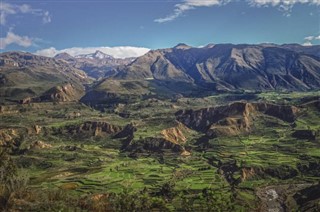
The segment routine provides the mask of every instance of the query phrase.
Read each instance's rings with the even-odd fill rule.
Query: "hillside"
[[[57,86],[63,86],[69,84],[83,95],[84,91],[84,84],[90,83],[91,79],[82,71],[71,66],[65,62],[51,58],[34,55],[30,53],[16,52],[0,53],[0,88],[1,86],[0,96],[1,102],[8,101],[15,101],[30,98],[37,97],[48,92]]]
[[[211,45],[201,48],[193,48],[182,43],[172,49],[153,50],[124,67],[117,66],[113,77],[107,77],[94,81],[83,71],[75,68],[74,60],[94,60],[113,59],[101,53],[82,55],[76,58],[63,53],[54,58],[40,57],[29,53],[13,52],[0,54],[0,182],[0,186],[5,192],[0,193],[0,211],[5,207],[18,211],[22,208],[27,211],[51,211],[56,209],[58,204],[65,210],[94,211],[144,211],[146,200],[152,209],[169,208],[162,211],[185,211],[186,206],[193,211],[218,211],[223,208],[229,211],[267,211],[271,205],[279,211],[319,211],[319,190],[320,162],[319,147],[320,129],[319,60],[315,54],[299,52],[291,50],[292,46],[277,46],[272,44],[254,45]],[[119,209],[118,205],[140,206],[140,209]],[[9,188],[2,186],[16,181],[17,187]],[[274,195],[274,200],[270,201],[270,194]],[[132,203],[124,198],[135,199]],[[6,170],[17,170],[11,173]]]
[[[133,62],[122,69],[118,69],[118,73],[114,76],[114,79],[152,79],[166,81],[182,81],[202,85],[207,83],[212,84],[212,90],[223,90],[227,91],[238,90],[298,90],[302,90],[320,89],[320,61],[318,53],[320,50],[320,46],[309,47],[305,47],[298,45],[287,45],[281,46],[272,44],[250,45],[241,45],[225,44],[211,45],[201,48],[196,48],[188,46],[184,44],[179,44],[173,48],[154,50],[138,58]]]

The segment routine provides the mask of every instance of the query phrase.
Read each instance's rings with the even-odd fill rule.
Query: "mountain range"
[[[122,65],[126,65],[133,61],[136,58],[125,58],[123,59],[119,58],[115,58],[112,56],[104,53],[100,51],[96,51],[96,52],[88,54],[83,54],[77,55],[73,57],[67,53],[61,53],[54,56],[55,59],[62,60],[66,61],[68,63],[76,68],[83,70],[91,77],[97,79],[109,76],[114,74],[114,68]]]
[[[164,96],[191,95],[195,96],[202,95],[206,92],[221,92],[270,91],[274,90],[281,91],[303,91],[320,89],[320,46],[307,47],[296,44],[277,45],[273,44],[261,44],[257,45],[241,44],[237,45],[231,44],[212,44],[199,48],[192,47],[185,44],[179,44],[172,48],[152,50],[140,57],[122,59],[116,58],[99,51],[89,54],[73,56],[66,53],[61,53],[52,58],[34,55],[30,53],[16,52],[8,52],[0,54],[0,82],[1,90],[0,95],[2,99],[21,99],[30,97],[39,99],[42,95],[48,96],[47,90],[60,90],[54,86],[64,86],[71,87],[83,94],[83,101],[104,101],[112,97],[123,95],[127,98],[131,96],[151,95]],[[73,99],[67,93],[64,98],[57,99]],[[80,99],[81,94],[73,95]],[[87,88],[85,91],[84,84]]]
[[[181,81],[190,83],[194,83],[198,85],[211,84],[212,89],[229,91],[232,90],[305,90],[316,89],[320,87],[320,60],[319,58],[320,46],[309,47],[305,47],[298,45],[283,45],[281,46],[272,44],[250,45],[245,44],[241,45],[225,44],[211,45],[201,48],[190,47],[185,44],[179,44],[173,48],[153,50],[138,58],[133,62],[124,68],[118,69],[118,73],[114,75],[113,79],[151,79],[169,81]]]

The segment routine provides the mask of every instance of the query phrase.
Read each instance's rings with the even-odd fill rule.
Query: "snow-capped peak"
[[[113,56],[106,54],[98,50],[96,52],[88,54],[76,55],[75,58],[80,58],[95,59],[114,59]]]

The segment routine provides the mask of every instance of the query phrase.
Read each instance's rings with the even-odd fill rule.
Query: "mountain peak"
[[[74,57],[73,57],[69,54],[65,52],[57,54],[53,57],[56,59],[58,59],[69,60],[74,59]]]
[[[215,44],[211,43],[208,44],[202,48],[211,48],[215,46]]]
[[[103,52],[99,50],[97,50],[93,53],[85,54],[78,55],[74,57],[78,58],[94,59],[114,59],[114,57]]]
[[[174,45],[174,49],[187,49],[192,48],[192,47],[184,43],[181,43],[177,44],[175,47]]]
[[[95,58],[100,59],[105,59],[106,58],[113,59],[113,56],[106,54],[103,52],[99,50],[97,50],[93,55]]]

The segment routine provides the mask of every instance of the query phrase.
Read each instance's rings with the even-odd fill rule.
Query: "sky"
[[[197,47],[206,45],[210,43],[246,43],[250,44],[267,43],[283,44],[288,43],[297,43],[303,45],[320,45],[320,0],[43,0],[0,0],[0,51],[27,51],[46,56],[53,56],[58,53],[65,52],[74,55],[90,53],[100,50],[113,56],[122,58],[142,55],[150,49],[155,49],[172,47],[180,43],[184,43]]]

